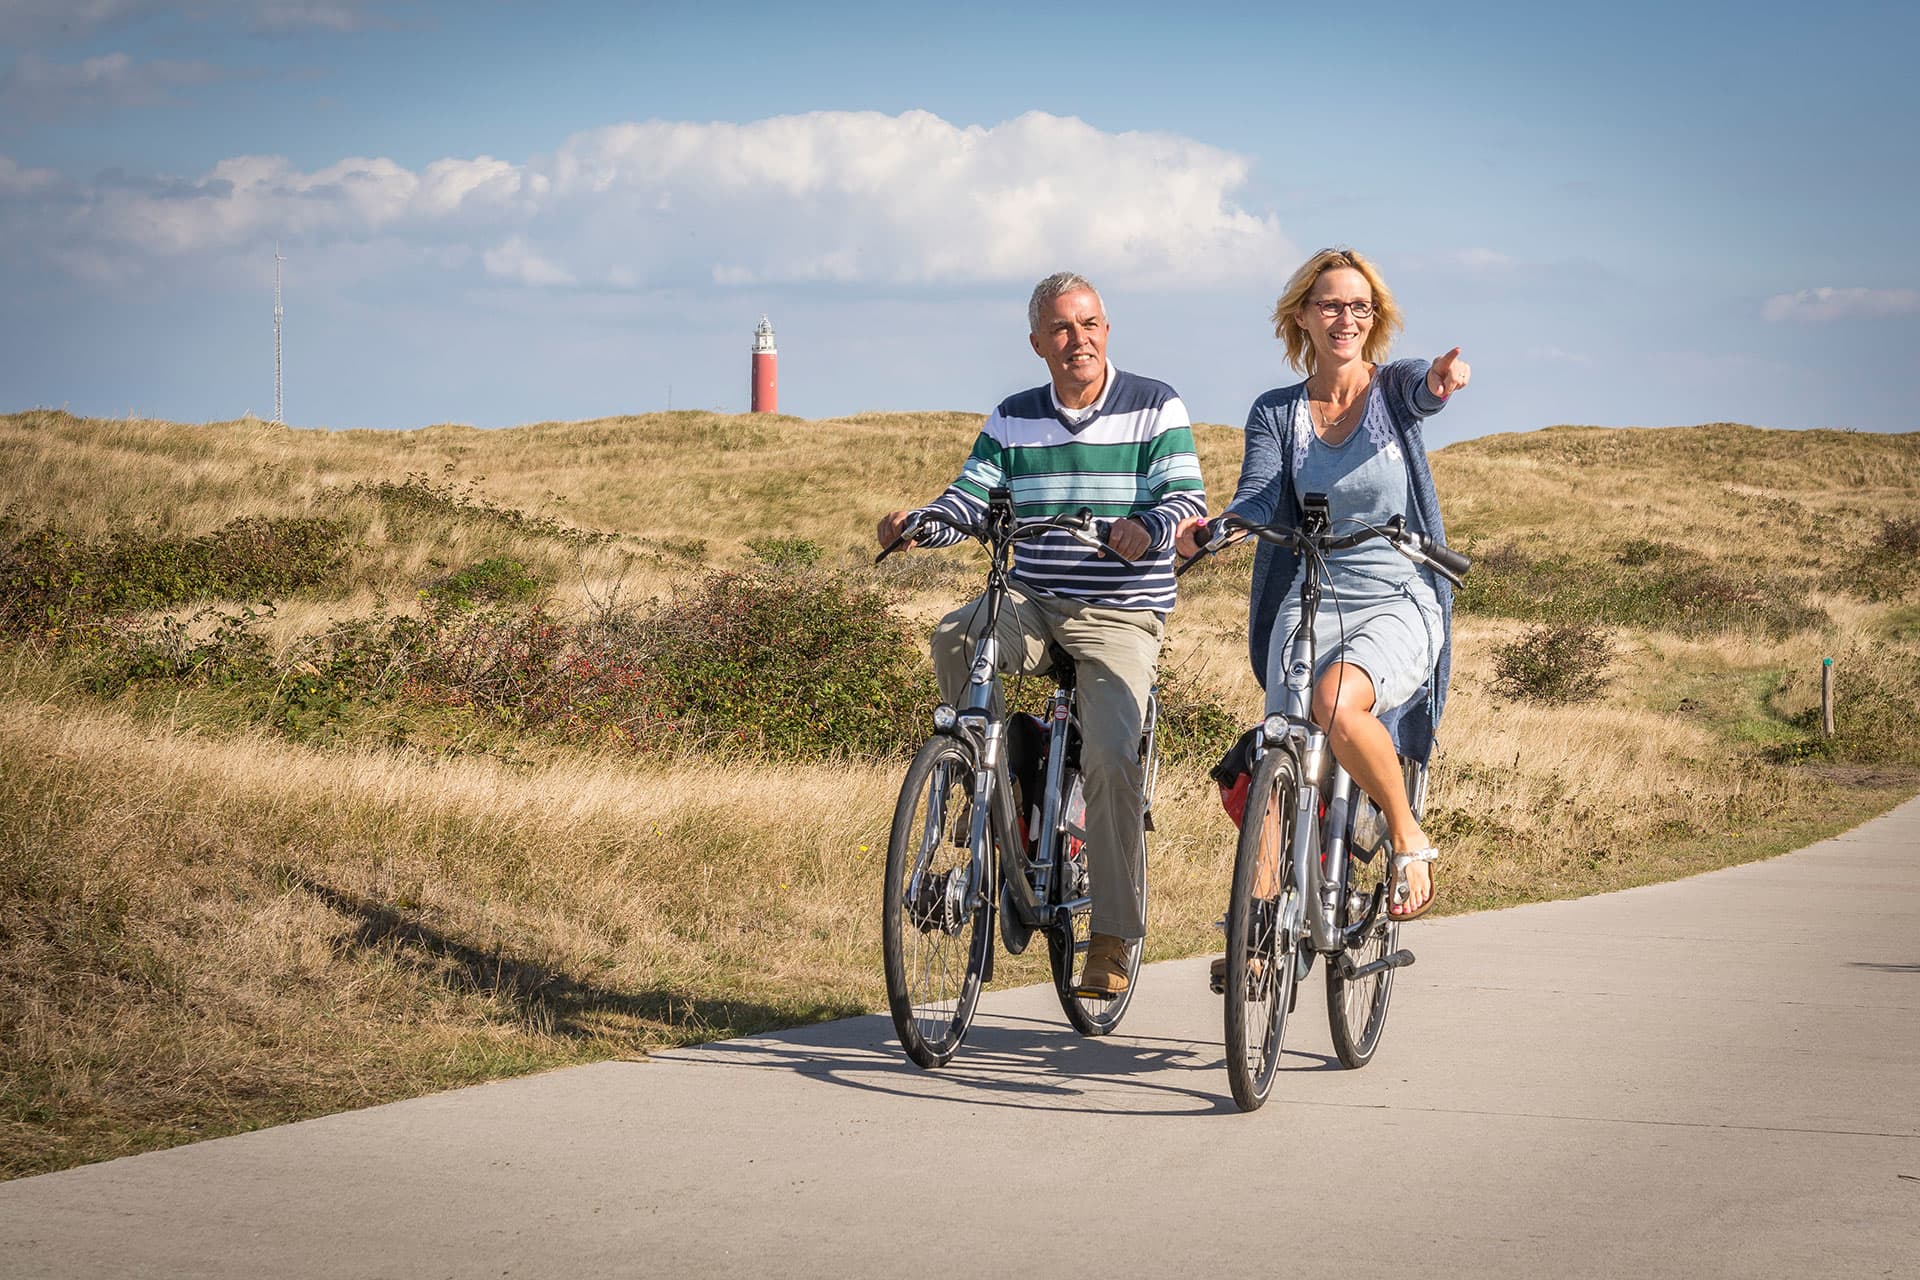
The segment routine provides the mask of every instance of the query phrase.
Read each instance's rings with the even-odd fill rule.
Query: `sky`
[[[1296,381],[1267,319],[1287,275],[1317,247],[1349,244],[1377,261],[1408,318],[1395,357],[1462,349],[1474,382],[1429,428],[1432,443],[1566,423],[1920,429],[1904,377],[1919,343],[1920,5],[1667,2],[1317,5],[516,4],[493,0],[0,0],[0,407],[207,421],[273,414],[273,253],[283,254],[285,421],[301,427],[499,426],[679,408],[746,410],[753,326],[766,313],[778,333],[781,411],[815,419],[878,410],[985,410],[1046,374],[1025,340],[1025,298],[1037,278],[1064,268],[1092,277],[1108,305],[1114,363],[1173,384],[1196,420],[1239,425],[1261,391]]]

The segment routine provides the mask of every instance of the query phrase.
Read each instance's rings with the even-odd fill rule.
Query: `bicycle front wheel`
[[[1275,747],[1264,753],[1252,776],[1237,851],[1228,913],[1225,973],[1225,1046],[1229,1078],[1235,1103],[1244,1111],[1256,1110],[1267,1099],[1282,1051],[1285,1023],[1294,997],[1298,940],[1286,922],[1299,914],[1294,883],[1294,822],[1298,798],[1298,767],[1290,751]]]
[[[991,943],[990,892],[977,892],[978,904],[969,911],[965,903],[971,892],[972,858],[969,846],[975,769],[971,750],[957,739],[941,736],[928,740],[910,765],[897,803],[889,843],[884,894],[883,949],[890,1010],[902,1047],[914,1062],[929,1069],[946,1063],[963,1042],[977,1006]]]
[[[1382,960],[1397,949],[1399,924],[1386,914],[1391,844],[1384,837],[1384,818],[1378,818],[1371,801],[1362,795],[1357,802],[1362,816],[1353,824],[1358,831],[1372,827],[1382,833],[1368,861],[1361,861],[1357,848],[1349,861],[1349,888],[1338,922],[1342,930],[1374,913],[1373,924],[1346,948],[1345,955],[1356,968]],[[1339,1060],[1348,1068],[1364,1067],[1374,1054],[1383,1033],[1395,970],[1387,967],[1362,978],[1346,979],[1338,956],[1325,965],[1331,1039]]]
[[[1369,910],[1375,913],[1374,924],[1346,951],[1355,967],[1380,960],[1397,951],[1400,927],[1386,912],[1391,880],[1388,860],[1393,849],[1386,833],[1386,818],[1363,792],[1357,799],[1350,831],[1349,890],[1340,921],[1343,930]],[[1327,966],[1327,990],[1333,1043],[1340,1061],[1349,1068],[1363,1067],[1373,1057],[1383,1031],[1395,973],[1391,967],[1360,979],[1345,979],[1337,962]],[[1424,810],[1427,771],[1423,763],[1402,759],[1402,778],[1408,800],[1417,817]]]

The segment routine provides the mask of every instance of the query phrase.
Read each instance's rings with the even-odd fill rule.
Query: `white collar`
[[[1078,410],[1061,405],[1055,385],[1049,380],[1048,391],[1051,404],[1055,411],[1069,423],[1077,426],[1089,420],[1100,412],[1112,391],[1116,377],[1116,371],[1110,359],[1106,359],[1105,378],[1100,396],[1091,404]]]

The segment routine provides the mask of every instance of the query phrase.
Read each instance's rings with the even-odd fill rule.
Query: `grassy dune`
[[[481,432],[456,426],[401,433],[293,431],[251,421],[197,426],[32,413],[0,418],[0,500],[14,538],[51,520],[71,539],[195,539],[245,516],[337,521],[344,559],[258,624],[275,676],[98,679],[97,654],[44,627],[0,641],[0,1176],[16,1176],[518,1072],[883,1007],[878,955],[879,868],[900,761],[852,758],[799,762],[648,749],[404,695],[281,715],[293,675],[324,663],[314,637],[342,619],[418,614],[464,569],[493,560],[522,565],[552,617],[601,617],[687,597],[710,568],[765,560],[767,538],[805,539],[831,564],[886,584],[914,633],[976,586],[979,565],[967,552],[917,553],[865,570],[874,519],[945,484],[978,426],[971,414],[871,415],[822,423],[685,413]],[[1862,820],[1920,786],[1920,588],[1901,541],[1920,518],[1920,438],[1717,426],[1652,431],[1564,428],[1452,445],[1434,458],[1454,537],[1484,568],[1457,630],[1456,678],[1430,803],[1443,844],[1442,911],[1593,892],[1761,857]],[[1197,761],[1163,772],[1152,857],[1151,955],[1204,950],[1223,900],[1231,832]],[[1259,705],[1244,655],[1245,557],[1192,576],[1173,624],[1168,668],[1242,720]],[[1490,675],[1501,651],[1536,625],[1600,617],[1616,653],[1599,700],[1561,707],[1499,697]],[[1843,735],[1824,746],[1809,731],[1821,657],[1839,661]],[[1238,475],[1238,432],[1201,427],[1202,463],[1218,508]],[[1040,976],[1033,953],[998,970],[1002,984]],[[194,602],[135,616],[193,615]]]

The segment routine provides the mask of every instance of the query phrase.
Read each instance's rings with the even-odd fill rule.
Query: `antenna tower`
[[[286,260],[281,254],[276,240],[274,249],[274,424],[283,425],[282,372],[282,335],[283,315],[280,264]]]

